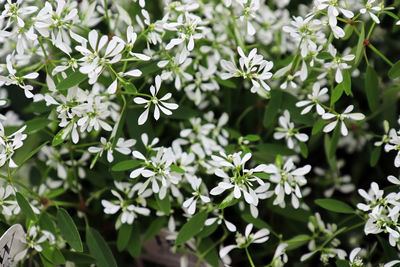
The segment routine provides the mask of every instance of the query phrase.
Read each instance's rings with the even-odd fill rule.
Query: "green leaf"
[[[365,31],[364,25],[362,25],[362,28],[359,37],[358,42],[356,48],[355,57],[354,62],[353,69],[358,68],[356,67],[360,64],[362,57],[363,49],[364,49]]]
[[[86,231],[86,242],[89,248],[91,255],[93,255],[96,260],[97,264],[97,266],[102,267],[117,267],[117,264],[113,255],[109,247],[106,242],[103,238],[98,231],[93,228],[89,227]]]
[[[18,192],[16,192],[16,199],[18,203],[18,204],[22,211],[26,216],[26,217],[32,221],[36,221],[37,220],[37,216],[36,215],[33,211],[29,203],[25,198],[23,195]]]
[[[345,24],[347,25],[344,28],[345,35],[342,39],[342,40],[346,40],[350,38],[352,36],[353,30],[353,26],[349,24]]]
[[[218,267],[219,259],[218,254],[216,248],[213,248],[214,244],[214,241],[210,238],[205,238],[203,239],[202,239],[198,249],[201,254],[205,253],[204,255],[204,259],[212,266],[214,267]]]
[[[331,158],[335,156],[336,151],[338,143],[340,137],[340,133],[341,123],[344,123],[344,121],[340,122],[338,122],[333,132],[332,139],[331,137],[330,143],[329,152],[328,154],[329,158]]]
[[[338,84],[334,89],[331,96],[331,106],[335,104],[341,97],[343,94],[345,86],[343,81],[342,83]]]
[[[130,240],[133,227],[131,224],[129,224],[123,223],[119,229],[118,231],[117,244],[117,248],[119,252],[123,251],[128,245],[129,241]]]
[[[354,211],[353,208],[346,203],[338,200],[326,198],[327,199],[316,199],[314,202],[319,206],[327,210],[339,213],[351,214],[355,212]]]
[[[39,118],[35,118],[26,122],[25,123],[25,124],[27,127],[25,131],[24,132],[28,134],[31,134],[44,128],[47,127],[48,124],[52,122],[52,120],[50,120],[44,117],[37,117]]]
[[[127,92],[131,94],[135,94],[137,93],[137,89],[135,85],[132,82],[128,81],[124,81],[126,80],[122,81],[121,80],[121,85]]]
[[[214,79],[218,82],[217,83],[225,87],[235,89],[237,88],[237,86],[233,81],[229,80],[223,80],[218,77],[217,77]]]
[[[57,90],[63,91],[73,87],[80,84],[81,82],[85,81],[88,77],[87,75],[83,74],[78,71],[74,72],[73,72],[67,76],[67,78],[63,80],[56,86]]]
[[[185,170],[184,170],[178,166],[174,164],[171,164],[170,167],[171,170],[179,173],[184,174],[185,172]]]
[[[281,155],[286,156],[298,154],[296,152],[288,148],[287,147],[286,145],[282,145],[274,143],[262,143],[264,144],[259,144],[256,146],[257,150],[269,155]]]
[[[56,265],[62,265],[66,263],[66,261],[63,255],[57,246],[53,246],[48,243],[50,242],[43,242],[42,244],[41,242],[42,251],[41,253],[47,260]]]
[[[12,173],[13,174],[27,161],[43,148],[46,144],[47,146],[48,141],[45,142],[38,147],[31,151],[22,161],[23,162],[17,162],[18,166],[18,167],[13,170]]]
[[[306,158],[308,157],[308,148],[306,143],[300,142],[299,143],[300,151],[303,157]]]
[[[209,225],[204,227],[201,232],[197,235],[197,237],[202,238],[209,236],[216,231],[219,226],[219,225],[216,220],[213,224]]]
[[[379,103],[379,84],[377,75],[374,69],[369,65],[367,67],[365,82],[365,87],[368,103],[368,105],[371,111],[375,111],[378,107]]]
[[[318,59],[329,60],[333,59],[332,55],[328,52],[320,52],[322,53],[318,53],[317,57]]]
[[[71,121],[67,126],[61,129],[53,138],[52,142],[52,146],[57,146],[62,143],[64,142],[64,141],[71,132],[72,130],[73,123]]]
[[[139,225],[135,224],[133,228],[127,248],[128,251],[130,255],[134,258],[135,258],[139,257],[142,248],[140,236],[140,232]]]
[[[288,245],[287,250],[292,250],[302,246],[303,245],[307,243],[311,240],[311,237],[308,235],[304,234],[300,234],[288,240],[282,242],[289,244]]]
[[[169,196],[169,194],[165,194],[167,195],[162,199],[159,198],[159,194],[156,194],[156,202],[159,208],[164,214],[169,215],[169,214],[171,210],[171,204]]]
[[[125,160],[120,162],[119,162],[115,164],[112,168],[112,171],[117,172],[117,171],[121,171],[132,170],[138,166],[142,163],[142,161],[136,160]]]
[[[96,262],[95,258],[90,255],[83,253],[71,251],[66,249],[62,249],[61,251],[64,256],[66,260],[73,262],[76,264],[92,264]]]
[[[338,259],[335,263],[337,267],[347,267],[353,265],[351,264],[347,261],[346,260]]]
[[[158,217],[157,219],[152,222],[145,233],[144,240],[145,241],[147,241],[153,238],[162,228],[165,225],[166,221],[166,217]]]
[[[268,224],[262,220],[258,218],[254,218],[251,214],[246,213],[242,213],[241,216],[242,219],[248,223],[252,223],[255,227],[260,229],[262,228],[266,228],[270,230],[273,228]]]
[[[221,210],[233,205],[238,201],[236,200],[238,199],[234,198],[233,192],[232,192],[226,197],[225,197],[223,201],[219,204],[218,209],[222,209]]]
[[[371,154],[370,161],[370,166],[372,167],[376,166],[377,163],[380,157],[381,151],[381,147],[375,147],[372,152]]]
[[[282,91],[280,90],[271,90],[271,98],[269,101],[265,110],[263,124],[265,128],[269,128],[271,126],[275,119],[277,115],[282,102]]]
[[[57,212],[57,224],[63,237],[70,246],[74,249],[79,252],[83,252],[83,247],[81,239],[79,233],[75,224],[73,220],[66,210],[62,208],[59,208]]]
[[[400,77],[400,60],[396,62],[391,68],[388,73],[388,75],[390,79],[394,79]]]
[[[343,80],[343,89],[347,96],[352,95],[351,86],[352,88],[351,77],[349,70],[345,69],[346,70],[342,70]]]
[[[243,138],[249,141],[253,141],[254,142],[260,140],[260,137],[258,135],[254,135],[250,134],[252,135],[247,135]]]
[[[312,135],[314,135],[320,132],[323,128],[326,123],[326,120],[324,120],[320,118],[320,119],[317,120],[314,124],[312,130]]]
[[[206,219],[207,219],[207,212],[205,211],[201,211],[192,217],[183,225],[178,234],[177,238],[175,242],[176,245],[180,245],[184,243],[190,239],[192,237],[199,233],[203,227]]]
[[[157,65],[158,61],[156,62],[152,62],[143,67],[138,68],[142,71],[142,73],[141,77],[146,77],[148,75],[158,71],[159,69]]]
[[[41,229],[50,231],[51,232],[54,234],[56,234],[56,229],[53,222],[50,218],[46,211],[42,211],[39,220],[39,224],[41,228]]]

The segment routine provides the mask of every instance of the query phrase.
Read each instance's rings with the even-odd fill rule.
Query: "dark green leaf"
[[[153,238],[162,228],[165,225],[166,221],[166,217],[158,217],[157,219],[152,222],[145,233],[144,240],[145,241],[147,241]]]
[[[79,233],[75,224],[73,220],[66,210],[62,208],[59,208],[57,212],[57,224],[59,228],[62,235],[68,244],[74,249],[79,252],[83,252],[83,247],[81,239]]]
[[[37,220],[37,216],[36,215],[33,211],[29,203],[25,198],[23,195],[18,192],[16,192],[16,199],[18,203],[18,204],[22,211],[26,216],[26,217],[32,221],[36,221]]]
[[[63,255],[57,246],[53,246],[48,243],[49,242],[43,242],[45,243],[41,243],[42,251],[42,255],[50,262],[56,265],[62,265],[66,263],[66,261]]]
[[[278,111],[281,105],[282,99],[282,91],[280,90],[271,90],[271,98],[269,101],[265,110],[263,124],[265,128],[270,128],[275,119],[278,113]]]
[[[371,111],[375,111],[378,107],[379,103],[379,87],[378,78],[376,73],[374,69],[369,65],[367,67],[365,83],[366,95],[367,95],[368,105]]]
[[[129,242],[131,236],[132,228],[133,230],[133,225],[127,224],[122,224],[119,230],[118,231],[117,244],[117,248],[120,252],[126,248]]]
[[[207,212],[205,211],[201,211],[192,217],[183,225],[178,234],[175,244],[178,245],[182,244],[189,240],[192,237],[199,233],[203,227],[206,219],[207,217]]]
[[[282,155],[286,156],[298,154],[296,152],[288,148],[287,147],[286,145],[282,145],[274,143],[262,143],[264,144],[259,144],[256,146],[257,150],[258,150],[266,154],[273,155]]]
[[[400,77],[400,60],[396,62],[391,68],[388,73],[388,75],[390,79],[394,79]]]
[[[93,255],[96,260],[97,264],[97,266],[102,267],[117,267],[117,264],[113,255],[109,247],[106,242],[103,238],[98,231],[93,228],[89,227],[86,232],[86,242],[89,248],[91,255]]]
[[[339,213],[351,214],[355,212],[354,211],[353,208],[346,203],[335,199],[330,199],[326,198],[328,199],[316,199],[314,202],[319,206],[327,210]]]
[[[365,31],[364,25],[362,25],[362,28],[359,37],[358,42],[356,48],[354,63],[353,68],[354,69],[360,64],[362,57],[363,49],[364,49]]]
[[[184,174],[185,172],[185,170],[184,170],[178,166],[174,164],[171,164],[170,166],[171,170],[179,173]]]
[[[260,140],[260,137],[257,135],[247,135],[243,138],[250,141],[254,141],[252,142]]]
[[[66,79],[63,80],[56,86],[57,90],[63,91],[73,87],[80,84],[82,82],[87,79],[88,76],[79,72],[79,70],[68,75]]]
[[[317,120],[314,124],[312,130],[312,135],[314,135],[320,132],[326,123],[326,120],[324,120],[320,118],[320,119]]]
[[[121,171],[132,170],[141,164],[142,161],[136,160],[127,160],[116,163],[112,168],[112,171]]]
[[[339,84],[334,88],[334,89],[331,96],[331,106],[335,104],[341,97],[344,91],[344,82],[343,82]]]
[[[233,81],[229,80],[223,80],[218,77],[217,77],[214,79],[218,82],[217,83],[225,87],[234,89],[238,87],[237,86]]]
[[[156,194],[156,201],[159,208],[164,214],[168,215],[170,212],[171,208],[171,204],[169,196],[169,194],[165,194],[167,195],[162,199],[159,198],[159,194]]]
[[[39,224],[41,228],[41,229],[50,231],[51,232],[54,234],[56,234],[56,229],[53,222],[48,215],[47,212],[43,211],[42,210],[39,220]]]
[[[40,130],[44,128],[50,123],[53,121],[43,117],[38,117],[40,118],[35,118],[26,122],[25,123],[25,124],[27,127],[25,131],[25,133],[30,134]]]
[[[218,208],[221,209],[221,210],[226,208],[227,207],[234,205],[237,201],[237,199],[233,197],[233,192],[232,192],[226,197],[225,197],[223,201],[219,204]]]
[[[345,69],[346,70],[342,70],[343,80],[343,89],[347,96],[352,95],[351,86],[352,88],[351,77],[349,70]]]
[[[95,258],[94,258],[90,255],[83,253],[71,251],[66,249],[62,249],[61,251],[64,256],[66,260],[73,262],[76,264],[91,264],[95,263]]]
[[[52,142],[52,146],[57,146],[62,143],[64,142],[64,141],[68,136],[71,133],[72,129],[72,123],[70,123],[70,124],[60,130],[53,138]]]
[[[342,39],[342,40],[346,40],[350,38],[352,36],[353,30],[353,26],[349,24],[345,24],[347,25],[344,28],[345,35]]]
[[[136,224],[135,224],[128,244],[127,249],[130,255],[134,258],[140,257],[139,256],[141,252],[142,244],[141,246],[140,231],[139,226]]]
[[[288,244],[287,250],[292,250],[302,246],[303,245],[307,243],[311,240],[311,237],[308,235],[304,234],[300,234],[288,240],[284,241],[284,242]]]
[[[370,163],[371,167],[377,166],[376,165],[380,157],[381,151],[381,147],[375,147],[372,152],[371,155],[370,159]]]
[[[333,133],[332,137],[330,141],[329,154],[328,153],[329,158],[335,157],[334,156],[336,152],[337,147],[340,136],[341,132],[340,134],[341,123],[345,123],[343,122],[338,122],[333,132]]]
[[[306,143],[300,142],[299,141],[299,145],[301,153],[304,158],[307,158],[308,156],[308,148]]]

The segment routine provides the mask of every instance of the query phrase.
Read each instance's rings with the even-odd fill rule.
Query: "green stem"
[[[246,254],[250,263],[251,267],[255,267],[255,265],[247,248],[246,246],[245,248]]]

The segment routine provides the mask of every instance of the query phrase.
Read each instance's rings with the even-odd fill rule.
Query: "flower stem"
[[[250,263],[251,266],[254,267],[255,267],[255,265],[247,248],[246,246],[245,248],[246,254]]]

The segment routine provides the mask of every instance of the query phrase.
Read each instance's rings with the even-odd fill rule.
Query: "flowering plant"
[[[6,233],[0,240],[0,265],[69,266],[128,266],[134,259],[139,267],[157,263],[186,266],[356,266],[394,266],[400,263],[400,181],[397,174],[400,166],[400,119],[398,109],[400,82],[400,2],[379,0],[319,0],[299,2],[287,0],[180,0],[139,1],[107,0],[0,0],[0,175],[1,231],[15,224],[23,225],[24,232],[18,234],[18,249]],[[163,248],[172,263],[155,254],[154,241],[168,243]]]

